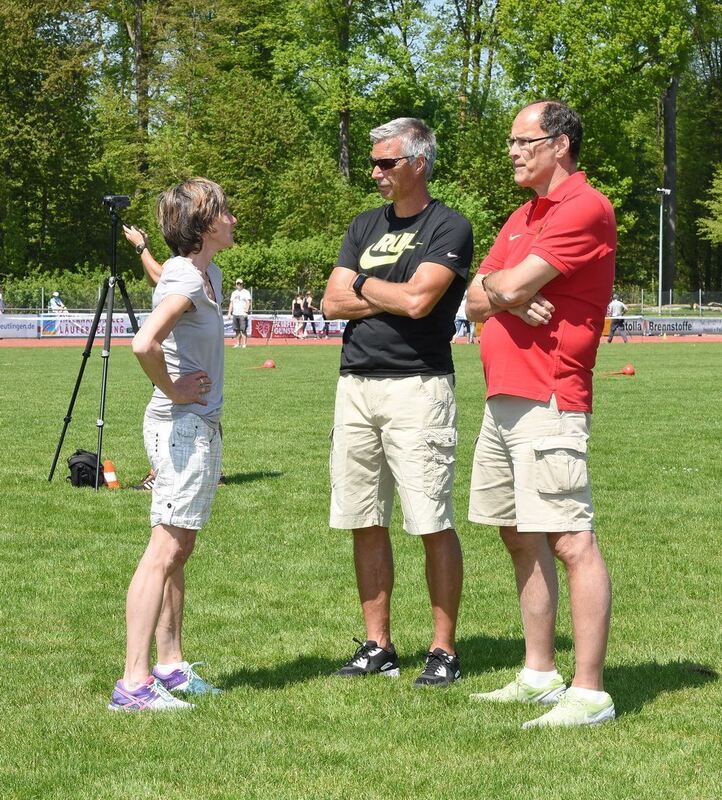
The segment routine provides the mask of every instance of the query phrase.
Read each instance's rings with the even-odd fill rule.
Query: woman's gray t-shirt
[[[177,256],[168,260],[163,266],[161,277],[154,291],[152,305],[154,310],[169,295],[182,295],[190,300],[194,306],[183,314],[162,344],[162,348],[169,375],[180,375],[204,369],[211,379],[210,392],[206,395],[207,405],[191,404],[176,405],[156,386],[147,408],[147,415],[159,419],[170,419],[178,415],[191,412],[200,416],[215,427],[220,420],[223,400],[224,358],[224,329],[221,292],[222,284],[221,271],[212,261],[208,268],[208,274],[217,302],[210,299],[205,291],[203,277],[188,258]]]

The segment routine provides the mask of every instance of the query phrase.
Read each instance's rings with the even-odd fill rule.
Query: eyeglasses
[[[405,155],[404,156],[375,159],[372,157],[369,158],[369,162],[372,168],[372,169],[377,167],[384,171],[386,171],[396,167],[399,162],[405,159],[414,159],[416,156]]]
[[[505,140],[509,149],[511,149],[516,144],[522,150],[529,150],[531,149],[530,145],[535,142],[550,139],[557,138],[556,135],[548,135],[534,138],[514,137],[510,137]]]

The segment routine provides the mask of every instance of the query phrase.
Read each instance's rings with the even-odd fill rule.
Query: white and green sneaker
[[[535,687],[522,681],[520,672],[518,673],[515,680],[504,687],[490,692],[470,694],[470,699],[477,701],[507,703],[511,702],[553,704],[558,702],[566,690],[566,686],[561,676],[557,676],[541,687]]]
[[[615,708],[611,697],[605,693],[605,698],[599,703],[575,696],[571,696],[568,691],[560,699],[557,705],[539,718],[528,721],[522,725],[523,730],[538,727],[568,727],[600,724],[615,720]]]

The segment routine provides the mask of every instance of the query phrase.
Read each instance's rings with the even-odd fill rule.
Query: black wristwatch
[[[136,254],[141,255],[143,252],[147,247],[146,243],[144,242],[135,246]]]
[[[364,284],[369,276],[363,273],[359,273],[352,284],[352,288],[357,295],[361,296],[361,290]]]

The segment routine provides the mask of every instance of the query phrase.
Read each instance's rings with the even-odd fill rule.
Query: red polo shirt
[[[562,273],[543,287],[540,292],[556,307],[549,325],[532,327],[508,312],[497,313],[484,324],[481,341],[481,351],[488,397],[504,393],[547,403],[554,392],[560,410],[592,412],[592,374],[607,307],[613,286],[616,243],[616,225],[613,208],[607,198],[589,185],[583,172],[575,172],[546,197],[536,197],[513,213],[502,228],[494,244],[478,270],[481,274],[514,267],[530,254],[538,255]]]

